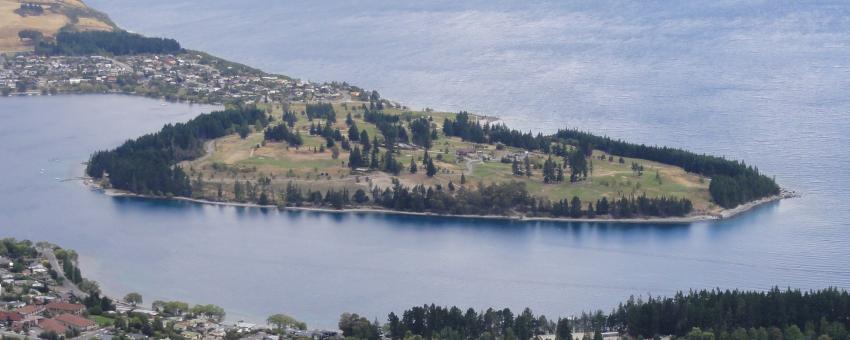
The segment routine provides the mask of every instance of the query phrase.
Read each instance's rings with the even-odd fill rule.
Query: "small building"
[[[619,339],[620,337],[620,336],[619,332],[613,331],[609,332],[602,332],[601,334],[603,338],[604,339]]]
[[[26,327],[32,327],[37,325],[44,317],[36,315],[31,315],[33,316],[28,316],[23,318],[22,320],[16,321],[12,323],[12,329],[18,331],[23,329]]]
[[[19,313],[15,312],[4,311],[0,311],[0,322],[14,322],[23,320],[24,317]]]
[[[23,316],[25,318],[29,316],[39,315],[45,311],[45,307],[38,305],[28,305],[21,307],[14,310],[14,312],[16,312]]]
[[[66,328],[63,324],[58,321],[51,319],[41,319],[38,323],[38,327],[42,329],[45,332],[54,332],[60,335],[64,335]]]
[[[45,305],[46,310],[54,315],[66,314],[81,315],[85,310],[85,306],[81,304],[75,304],[63,302],[52,302]]]
[[[249,332],[253,330],[256,326],[256,324],[245,322],[240,320],[236,323],[234,327],[238,333]]]
[[[61,314],[53,319],[68,327],[80,331],[86,331],[95,329],[97,325],[94,321],[87,319],[77,315],[71,314]]]
[[[477,151],[473,148],[462,148],[456,150],[456,154],[459,156],[465,156],[463,157],[474,155],[476,152]]]
[[[48,272],[47,268],[43,265],[39,263],[39,264],[32,265],[28,268],[32,274],[43,274]]]

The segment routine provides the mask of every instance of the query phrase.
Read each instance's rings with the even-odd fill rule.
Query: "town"
[[[198,52],[188,52],[177,55],[86,56],[45,56],[28,53],[0,55],[0,90],[3,96],[16,95],[52,95],[66,93],[119,93],[148,96],[174,101],[214,104],[237,102],[251,103],[260,102],[336,101],[350,99],[351,95],[366,95],[366,92],[345,83],[332,83],[320,84],[267,73]]]
[[[183,339],[232,339],[277,340],[283,338],[303,338],[322,339],[341,338],[336,330],[307,330],[305,324],[280,313],[267,318],[269,326],[240,321],[225,324],[225,311],[220,307],[213,305],[191,305],[178,301],[154,301],[149,308],[142,307],[142,295],[131,292],[121,299],[113,299],[102,295],[97,283],[83,278],[77,265],[77,253],[43,242],[34,244],[29,241],[7,239],[0,240],[0,319],[0,335],[5,339],[39,338],[53,340],[62,338],[71,339],[133,339],[156,338]]]

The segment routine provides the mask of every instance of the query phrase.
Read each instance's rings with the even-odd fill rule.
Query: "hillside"
[[[45,39],[51,40],[62,28],[75,31],[110,31],[118,28],[106,15],[88,7],[80,0],[29,0],[25,1],[13,0],[0,0],[0,52],[20,52],[33,50],[35,41],[31,39],[23,39],[18,35],[22,31],[36,31],[41,33]]]

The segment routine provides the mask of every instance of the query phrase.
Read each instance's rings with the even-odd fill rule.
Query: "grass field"
[[[223,183],[225,199],[235,180],[256,182],[262,178],[269,178],[275,191],[281,191],[290,180],[302,187],[324,190],[329,188],[370,189],[374,187],[384,188],[390,186],[394,177],[405,185],[460,184],[462,174],[466,176],[467,185],[509,181],[524,182],[533,195],[554,200],[569,199],[576,195],[584,201],[596,200],[604,196],[611,198],[633,195],[662,196],[687,198],[692,201],[696,212],[717,211],[717,207],[710,203],[708,180],[686,172],[681,168],[643,160],[626,158],[620,164],[619,157],[612,158],[597,149],[588,160],[593,166],[588,178],[574,183],[564,182],[548,184],[543,183],[541,166],[548,156],[538,153],[530,153],[528,157],[534,166],[531,177],[513,175],[511,164],[499,161],[503,156],[522,151],[514,148],[498,148],[494,145],[477,145],[454,137],[448,138],[441,133],[429,152],[440,171],[432,178],[426,177],[421,160],[425,151],[421,149],[402,149],[396,157],[406,169],[396,176],[378,171],[362,173],[353,171],[346,166],[350,154],[342,149],[335,160],[330,150],[318,151],[325,142],[322,137],[308,135],[310,123],[300,112],[305,108],[301,105],[291,105],[290,110],[300,114],[295,127],[304,138],[305,144],[298,148],[290,147],[283,143],[263,143],[262,131],[254,131],[245,140],[233,135],[216,140],[214,151],[202,159],[184,164],[194,179],[199,175],[205,180],[204,197],[217,194],[218,183]],[[333,104],[338,118],[334,128],[339,128],[343,135],[347,135],[346,115],[350,113],[359,128],[367,130],[371,136],[381,137],[376,127],[364,121],[361,116],[360,103],[350,103],[346,105]],[[433,125],[439,132],[444,118],[453,118],[454,114],[442,112],[415,112],[393,109],[384,111],[411,117],[433,116]],[[265,106],[277,120],[271,124],[280,124],[283,110],[279,105]],[[411,160],[416,158],[420,171],[413,175],[406,170]],[[644,166],[641,176],[630,168],[634,161]],[[462,156],[458,150],[474,150],[474,156]],[[564,163],[559,157],[556,162]]]
[[[22,4],[17,0],[0,0],[0,52],[13,52],[28,51],[33,49],[33,44],[19,40],[18,33],[23,30],[34,30],[42,32],[45,37],[52,37],[62,28],[68,25],[77,30],[111,30],[116,27],[104,15],[89,8],[79,0],[67,0],[63,1],[51,0],[31,0],[26,2],[42,4],[45,13],[38,15],[23,16],[15,12]],[[77,21],[72,21],[71,17],[76,17]]]
[[[90,315],[89,319],[95,322],[100,327],[108,327],[113,325],[114,323],[114,319],[112,318],[107,317],[98,315]]]

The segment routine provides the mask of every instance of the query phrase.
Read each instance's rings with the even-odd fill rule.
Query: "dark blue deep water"
[[[761,207],[740,217],[721,222],[668,225],[526,223],[363,214],[298,213],[111,197],[89,190],[77,181],[56,181],[82,175],[81,164],[93,150],[116,146],[126,138],[157,130],[163,123],[185,120],[212,109],[123,96],[67,96],[0,99],[0,235],[54,242],[80,252],[85,274],[99,281],[108,294],[142,293],[146,300],[175,299],[223,305],[232,319],[264,320],[269,313],[286,312],[316,326],[333,327],[340,313],[350,311],[383,318],[389,311],[424,303],[482,307],[493,306],[526,307],[555,317],[595,308],[608,309],[632,295],[666,295],[693,288],[850,287],[850,100],[850,14],[844,2],[639,2],[596,1],[560,2],[434,2],[409,4],[393,1],[350,2],[180,1],[92,1],[88,3],[110,14],[116,22],[133,31],[178,38],[185,45],[269,70],[315,80],[344,80],[380,91],[384,96],[416,106],[454,110],[462,108],[499,116],[513,127],[545,132],[567,125],[644,143],[662,144],[747,160],[803,196]]]

